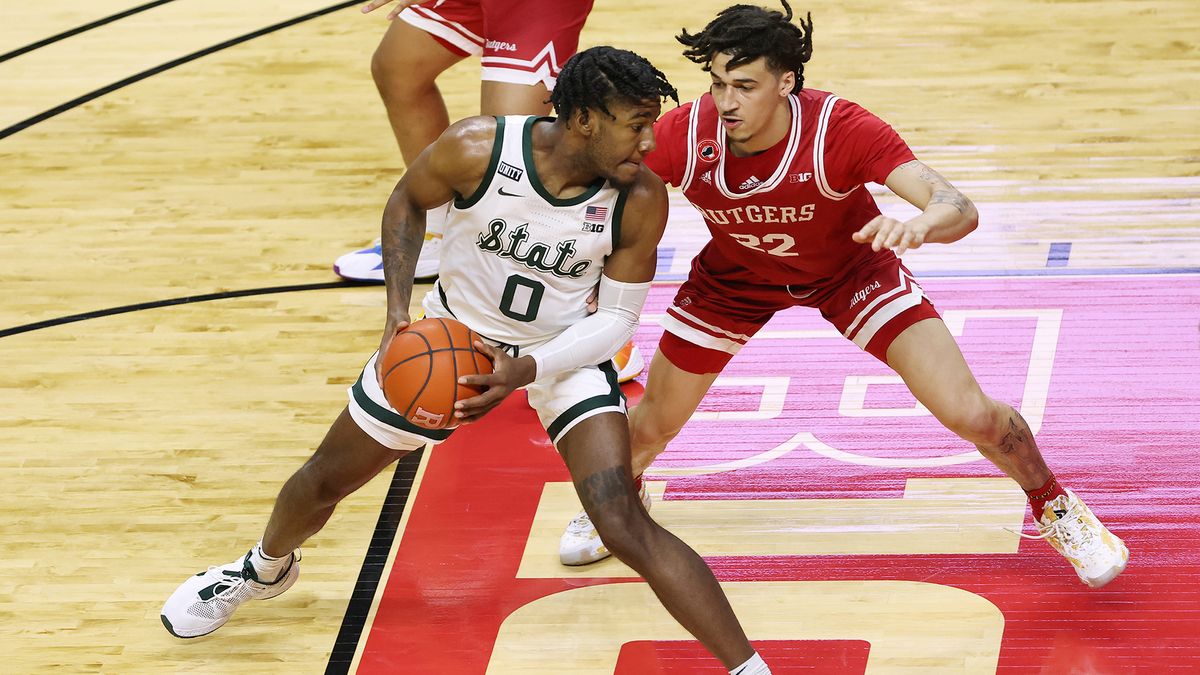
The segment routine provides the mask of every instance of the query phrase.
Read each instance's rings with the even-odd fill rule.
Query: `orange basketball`
[[[463,375],[492,373],[493,365],[487,357],[474,349],[473,344],[480,336],[462,323],[452,319],[428,318],[416,322],[394,337],[382,359],[381,371],[383,392],[390,405],[411,423],[426,429],[443,429],[455,426],[454,402],[481,394],[483,389],[459,384],[456,380]]]

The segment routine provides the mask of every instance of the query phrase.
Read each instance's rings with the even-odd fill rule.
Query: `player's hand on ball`
[[[536,374],[536,365],[532,358],[512,358],[502,349],[477,341],[474,344],[475,349],[487,355],[493,364],[493,373],[462,376],[457,380],[461,384],[487,388],[481,395],[458,401],[455,405],[455,416],[461,424],[474,422],[499,404],[513,391],[532,382]]]
[[[389,318],[385,325],[378,352],[375,365],[376,378],[382,388],[382,373],[383,355],[387,354],[388,348],[393,338],[408,327],[410,323],[409,317],[405,317]]]
[[[901,221],[881,215],[874,218],[851,236],[855,241],[862,244],[870,243],[873,250],[894,249],[897,255],[901,255],[908,250],[918,248],[923,244],[928,233],[929,228],[917,219]]]

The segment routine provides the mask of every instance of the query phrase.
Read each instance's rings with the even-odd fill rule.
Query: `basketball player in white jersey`
[[[397,0],[371,0],[361,11],[370,12],[390,4],[389,26],[372,57],[371,71],[406,166],[411,165],[423,150],[450,126],[446,105],[435,81],[444,71],[465,58],[478,54],[481,60],[480,115],[493,116],[521,114],[544,115],[550,111],[549,98],[562,64],[574,53],[594,0]],[[341,255],[332,266],[336,274],[352,281],[384,283],[381,243],[377,240],[368,247]],[[437,275],[448,207],[439,207],[428,211],[426,237],[415,269],[415,279],[431,282]],[[621,382],[631,381],[645,369],[642,354],[631,340],[612,358]]]
[[[662,99],[676,94],[662,74],[641,56],[609,47],[595,47],[579,54],[565,65],[552,100],[559,118],[475,117],[454,124],[418,158],[394,190],[384,211],[382,236],[388,311],[379,353],[408,325],[414,269],[424,236],[426,210],[451,201],[440,280],[422,302],[427,316],[458,318],[487,340],[478,346],[495,362],[493,374],[466,376],[459,381],[487,387],[481,395],[456,404],[459,423],[475,422],[521,386],[570,471],[581,502],[614,554],[645,578],[666,609],[733,673],[759,675],[770,671],[752,648],[712,572],[691,548],[650,520],[633,486],[626,408],[609,360],[635,331],[656,265],[656,247],[666,222],[667,198],[663,182],[641,164],[654,145],[653,127]],[[160,615],[165,627],[177,637],[198,637],[220,628],[244,600],[277,596],[298,579],[300,545],[323,527],[338,502],[406,453],[446,438],[453,430],[430,431],[414,425],[389,406],[378,385],[377,352],[349,391],[349,402],[311,459],[283,485],[262,540],[241,558],[187,579],[167,601]],[[598,286],[598,312],[588,314],[587,297]]]
[[[630,415],[636,478],[680,431],[728,361],[778,311],[795,306],[812,307],[852,342],[899,373],[913,394],[946,427],[971,444],[1026,491],[1041,535],[1072,564],[1079,578],[1090,587],[1105,586],[1124,570],[1129,553],[1122,541],[1106,529],[1085,504],[1055,479],[1019,411],[984,394],[944,322],[897,255],[928,243],[954,243],[976,228],[978,216],[973,204],[938,173],[919,161],[893,128],[860,106],[830,93],[803,87],[804,66],[812,52],[812,21],[793,24],[787,2],[784,13],[744,4],[726,8],[700,32],[679,34],[685,56],[711,74],[711,92],[666,114],[654,125],[658,148],[645,163],[665,181],[678,186],[703,216],[713,238],[700,252],[662,323],[666,329],[652,362],[644,397]],[[561,541],[560,558],[566,564],[584,564],[608,555],[585,513],[571,522]],[[904,222],[883,216],[865,186],[867,182],[881,183],[922,211]]]

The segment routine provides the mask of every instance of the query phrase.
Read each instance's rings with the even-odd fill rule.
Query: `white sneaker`
[[[644,361],[639,348],[630,340],[613,358],[612,361],[617,370],[619,384],[629,382],[636,378],[644,369]]]
[[[1027,537],[1044,539],[1073,565],[1079,578],[1089,587],[1100,588],[1114,579],[1125,569],[1129,556],[1129,551],[1121,539],[1111,533],[1094,515],[1082,500],[1068,489],[1065,494],[1046,504],[1042,517],[1035,519],[1040,536],[1022,535]]]
[[[274,598],[287,590],[298,580],[301,555],[298,548],[292,555],[292,561],[277,581],[268,584],[260,581],[249,559],[250,553],[226,565],[211,567],[205,572],[194,575],[180,585],[168,599],[161,610],[160,618],[164,626],[172,635],[182,638],[193,638],[206,635],[218,629],[231,617],[238,606],[248,600]]]
[[[612,554],[603,543],[590,518],[585,511],[580,511],[574,519],[569,523],[560,540],[560,561],[563,565],[572,566],[586,565],[608,558]],[[651,506],[651,499],[644,480],[638,494],[647,512]]]
[[[334,270],[336,274],[348,280],[364,282],[383,283],[384,278],[381,241],[377,238],[370,247],[345,254],[337,259],[334,264]],[[440,262],[440,251],[442,236],[438,234],[426,234],[415,270],[414,281],[430,281],[437,276]]]
[[[440,234],[433,234],[427,233],[424,240],[416,265],[413,280],[421,282],[431,281],[438,276],[440,264],[440,250],[444,237]]]

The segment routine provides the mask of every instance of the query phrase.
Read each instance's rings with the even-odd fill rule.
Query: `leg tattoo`
[[[578,490],[581,501],[585,506],[599,506],[617,497],[628,494],[633,489],[632,482],[623,466],[615,466],[590,475],[581,482]]]

